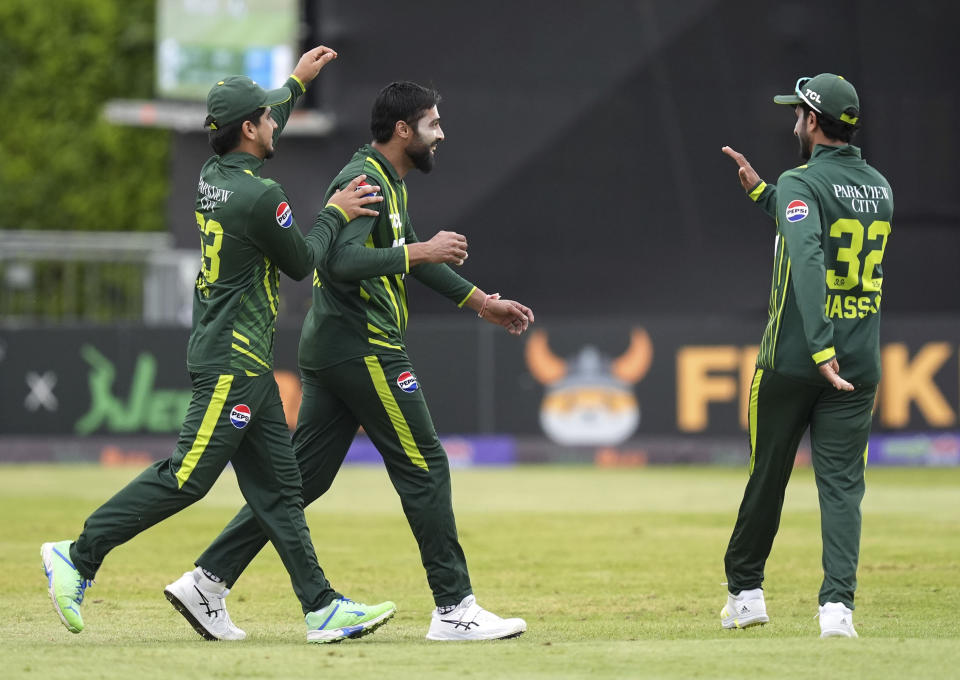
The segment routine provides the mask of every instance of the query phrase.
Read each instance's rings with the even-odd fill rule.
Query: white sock
[[[220,578],[198,566],[194,571],[194,578],[199,588],[207,592],[217,594],[222,593],[225,589],[225,585],[222,580],[213,580]]]

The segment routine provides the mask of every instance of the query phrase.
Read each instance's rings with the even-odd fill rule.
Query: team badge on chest
[[[408,371],[403,371],[398,377],[396,382],[399,388],[404,392],[411,393],[417,390],[419,386],[415,375]]]
[[[230,420],[233,426],[238,429],[244,429],[249,423],[251,419],[251,410],[246,404],[238,404],[232,408],[230,415]]]

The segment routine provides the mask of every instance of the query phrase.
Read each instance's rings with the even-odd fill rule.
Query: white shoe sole
[[[721,624],[723,629],[743,629],[759,625],[763,625],[769,622],[769,617],[765,614],[759,614],[746,617],[728,617],[726,606],[721,613]]]
[[[842,629],[831,629],[827,630],[823,630],[820,635],[821,639],[836,637],[849,638],[857,638],[858,636],[854,630],[851,635],[851,631]]]
[[[328,630],[311,630],[307,632],[307,643],[334,643],[349,639],[359,638],[374,632],[392,618],[396,612],[395,608],[377,617],[361,624]]]
[[[428,632],[426,639],[434,641],[485,641],[511,639],[521,636],[527,629],[525,621],[511,629],[497,633],[487,634],[466,633],[462,635]]]

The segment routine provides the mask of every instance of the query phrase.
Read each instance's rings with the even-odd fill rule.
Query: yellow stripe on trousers
[[[221,375],[219,378],[195,439],[188,453],[184,458],[176,475],[178,482],[178,488],[182,488],[187,481],[194,468],[208,445],[221,414],[233,381],[234,375]]]
[[[423,469],[428,470],[427,464],[419,450],[401,410],[391,391],[380,363],[376,356],[366,356],[364,359],[376,390],[396,432],[400,442],[406,454],[415,465]]]
[[[757,368],[751,387],[749,407],[750,441],[751,452],[750,456],[749,475],[753,473],[755,463],[756,451],[757,429],[757,418],[758,406],[759,388],[763,373],[763,369]]]

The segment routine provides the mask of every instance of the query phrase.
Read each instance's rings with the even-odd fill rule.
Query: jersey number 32
[[[831,238],[842,238],[844,234],[850,234],[850,246],[837,248],[836,264],[846,263],[846,272],[830,269],[826,273],[826,282],[829,288],[836,290],[850,290],[862,282],[862,290],[866,292],[880,292],[882,285],[882,277],[875,277],[875,270],[880,265],[891,229],[890,223],[885,221],[873,221],[866,229],[858,219],[839,219],[830,226],[830,234]],[[863,249],[865,231],[867,242],[875,242],[880,239],[879,247],[871,247],[863,260],[862,275],[860,256]]]

